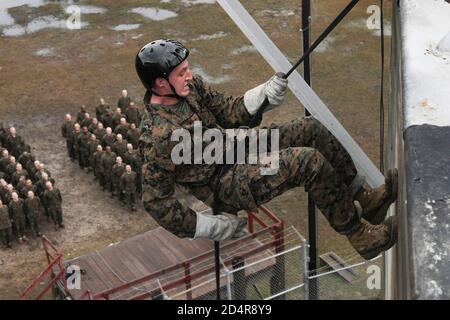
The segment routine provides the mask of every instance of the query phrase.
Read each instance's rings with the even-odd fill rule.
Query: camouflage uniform
[[[143,174],[143,203],[145,208],[155,219],[158,223],[179,237],[193,237],[195,233],[196,215],[192,209],[181,203],[174,193],[176,183],[185,187],[200,200],[205,201],[210,198],[216,179],[220,179],[220,211],[235,213],[243,209],[253,209],[292,188],[302,185],[311,194],[319,208],[336,231],[345,234],[352,232],[359,219],[352,202],[352,196],[349,186],[353,181],[357,172],[349,155],[336,139],[317,121],[311,117],[297,119],[283,125],[271,124],[268,129],[280,129],[279,154],[279,169],[274,175],[260,175],[261,164],[236,164],[221,177],[219,177],[220,165],[214,164],[190,165],[186,164],[176,165],[171,161],[171,150],[178,142],[170,141],[171,133],[178,128],[184,128],[192,132],[194,121],[202,121],[202,125],[207,128],[217,128],[223,132],[223,128],[235,128],[248,125],[251,118],[243,102],[243,96],[227,97],[207,87],[200,77],[195,77],[190,85],[191,92],[187,98],[173,106],[151,105],[146,111],[142,124],[142,134],[140,140],[140,150],[144,157]]]
[[[120,144],[117,140],[113,145],[112,151],[113,151],[119,156],[123,158],[124,155],[127,151],[127,145],[128,143],[126,139],[122,139],[122,141]]]
[[[121,182],[121,178],[123,174],[125,171],[125,164],[120,164],[120,165],[116,163],[113,167],[112,169],[113,187],[113,192],[115,195],[119,195],[119,200],[122,201],[123,199],[122,195]]]
[[[113,191],[113,184],[112,186],[113,180],[112,169],[115,164],[117,155],[113,152],[106,152],[102,155],[101,159],[102,163],[102,170],[104,178],[105,185],[104,186],[105,189],[111,192]]]
[[[127,203],[131,210],[136,210],[135,205],[136,182],[136,173],[132,171],[129,173],[125,172],[121,177],[121,184],[126,203]]]
[[[93,170],[94,168],[94,155],[96,151],[98,145],[101,144],[97,139],[95,140],[89,140],[88,144],[89,156],[88,158],[89,168]]]
[[[73,146],[74,155],[74,159],[79,159],[80,150],[80,146],[79,144],[80,140],[79,138],[82,134],[81,130],[79,131],[75,131],[75,128],[72,132]]]
[[[114,144],[116,140],[116,135],[113,133],[110,135],[105,134],[103,137],[102,142],[103,147],[106,148],[108,146],[110,146],[112,150]]]
[[[10,181],[11,181],[13,173],[14,174],[16,170],[16,168],[17,162],[13,163],[10,162],[7,166],[5,172],[7,176],[7,180]]]
[[[134,128],[136,129],[129,129],[126,135],[126,140],[127,138],[128,142],[132,144],[134,149],[136,149],[138,148],[139,138],[141,133],[140,132],[138,128]]]
[[[107,112],[103,117],[103,124],[105,129],[109,127],[112,129],[114,129],[114,123],[112,115],[110,112]]]
[[[106,129],[104,128],[100,129],[98,128],[94,131],[95,137],[96,135],[97,140],[102,141],[102,140],[106,133]]]
[[[107,105],[103,105],[101,104],[96,107],[96,117],[99,121],[103,123],[103,118],[105,114],[109,112],[109,106]]]
[[[11,154],[17,158],[21,155],[20,154],[26,151],[27,147],[24,141],[21,136],[17,135],[13,136],[12,135],[8,135],[7,140],[7,148]]]
[[[82,129],[84,127],[85,127],[89,129],[89,128],[92,124],[93,120],[93,118],[89,117],[91,118],[86,118],[82,121],[80,125]]]
[[[16,234],[18,238],[22,238],[25,234],[24,233],[25,231],[26,219],[23,206],[24,201],[23,200],[19,198],[18,201],[13,201],[11,200],[8,206],[9,207],[10,217]]]
[[[97,128],[98,124],[98,122],[96,123],[93,122],[89,125],[88,130],[92,135],[94,133]]]
[[[85,118],[86,110],[80,110],[77,115],[77,124],[78,122],[81,126],[81,124]]]
[[[117,134],[115,135],[120,134],[125,138],[130,127],[131,126],[127,123],[125,124],[120,124],[115,128],[114,133]]]
[[[0,161],[0,171],[6,172],[6,169],[10,162],[10,156],[6,156],[8,157],[2,157]]]
[[[98,179],[101,186],[104,186],[104,181],[103,174],[101,157],[103,156],[104,152],[105,151],[95,151],[94,155],[93,156],[93,163],[94,167],[93,168],[95,177]]]
[[[8,246],[9,247],[11,246],[12,234],[12,229],[11,231],[12,226],[9,215],[9,211],[7,206],[3,205],[0,209],[0,237],[3,241],[4,245]]]
[[[62,198],[59,189],[55,188],[52,190],[46,190],[44,193],[44,199],[46,204],[48,208],[49,214],[53,221],[55,225],[63,226],[62,205]]]
[[[34,165],[35,157],[30,153],[22,153],[17,160],[20,164],[21,163],[25,170],[26,169],[30,174],[30,169],[34,167]]]
[[[27,198],[27,195],[29,191],[33,191],[33,192],[36,196],[37,192],[37,187],[35,185],[27,186],[26,185],[22,188],[18,190],[20,190],[20,194],[22,198]]]
[[[19,181],[21,176],[24,176],[27,180],[29,176],[29,175],[26,169],[22,169],[22,171],[20,172],[16,171],[12,174],[11,179],[12,184],[16,187]]]
[[[45,199],[44,194],[46,190],[46,182],[49,181],[51,182],[53,186],[55,185],[55,181],[53,178],[49,177],[48,180],[41,179],[36,182],[37,195],[41,200],[41,204],[43,205],[44,209],[45,217],[46,215],[48,221],[50,218],[50,214],[48,206]]]
[[[133,123],[138,127],[140,123],[141,117],[140,110],[135,107],[131,107],[133,108],[128,108],[128,109],[125,113],[127,117],[127,119],[129,123]]]
[[[131,100],[129,96],[125,97],[121,96],[118,101],[118,107],[121,108],[122,112],[122,113],[126,113],[126,112],[128,109],[129,105],[131,101]]]
[[[65,121],[62,126],[61,129],[62,136],[66,139],[66,145],[69,157],[71,158],[75,158],[74,151],[74,138],[73,136],[74,132],[73,127],[75,123],[75,122],[71,120],[69,121]]]
[[[126,116],[122,113],[118,114],[120,113],[115,112],[112,117],[113,125],[111,128],[112,128],[113,132],[115,131],[116,127],[120,125],[120,119],[122,118],[126,118]]]
[[[90,133],[82,133],[78,136],[79,156],[79,164],[82,169],[83,169],[89,165],[89,148],[88,143],[90,139],[89,134]]]
[[[42,209],[40,200],[36,195],[33,199],[27,198],[24,202],[24,207],[26,215],[30,224],[31,229],[34,236],[36,236],[40,234],[39,222],[38,222],[40,217],[41,211]]]

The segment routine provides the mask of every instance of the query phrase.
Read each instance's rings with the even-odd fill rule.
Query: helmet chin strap
[[[165,77],[165,78],[169,84],[170,87],[173,92],[174,93],[166,94],[162,95],[158,93],[153,90],[152,91],[151,93],[157,96],[164,97],[171,97],[179,99],[184,99],[184,97],[179,96],[176,91],[172,84],[171,83],[168,77],[169,76]]]

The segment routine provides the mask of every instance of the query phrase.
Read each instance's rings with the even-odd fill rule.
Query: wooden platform
[[[189,260],[197,256],[210,252],[205,259],[199,261],[192,265],[191,274],[208,268],[213,265],[213,242],[204,239],[192,240],[178,238],[161,227],[142,234],[86,255],[64,262],[65,267],[70,264],[77,265],[86,272],[81,277],[81,290],[70,290],[73,299],[78,299],[88,288],[93,295],[154,273],[172,266]],[[154,290],[160,286],[182,278],[185,274],[183,269],[179,268],[156,278],[111,295],[110,299],[127,299]],[[235,246],[228,241],[229,247],[220,253],[223,260],[261,247],[262,243],[255,239],[249,239],[245,242]],[[275,259],[269,259],[246,270],[246,274],[253,273],[269,268],[275,263]],[[195,293],[193,297],[177,293],[187,290],[183,284],[168,291],[169,296],[175,299],[182,299],[195,298]],[[201,286],[198,291],[202,294],[214,290],[215,285],[213,280],[209,284]],[[193,286],[214,278],[214,272],[210,272],[200,279],[193,282]],[[257,254],[257,259],[269,257],[273,254],[272,250],[265,250]],[[228,244],[224,241],[223,246]]]

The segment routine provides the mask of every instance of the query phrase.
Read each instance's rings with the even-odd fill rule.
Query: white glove
[[[283,78],[282,78],[281,74],[275,74],[266,82],[252,89],[247,91],[244,95],[244,104],[248,112],[253,116],[261,106],[267,96],[270,105],[272,108],[268,106],[264,111],[268,111],[274,107],[282,104],[285,95],[287,90],[288,80]]]
[[[202,238],[206,238],[217,241],[227,240],[232,239],[236,239],[245,235],[246,233],[244,229],[247,224],[247,219],[233,216],[220,214],[215,216],[210,214],[197,213],[196,231],[193,239]]]

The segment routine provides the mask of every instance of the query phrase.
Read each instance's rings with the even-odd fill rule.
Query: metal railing
[[[66,294],[68,294],[67,285],[65,278],[65,269],[62,263],[62,255],[60,251],[54,246],[46,236],[42,236],[42,240],[44,249],[46,255],[47,263],[46,267],[32,282],[23,292],[20,296],[19,299],[23,300],[28,299],[33,299],[31,296],[32,292],[49,276],[50,276],[50,280],[44,288],[39,291],[34,299],[37,300],[42,299],[49,290],[53,289],[57,282],[61,284]]]

